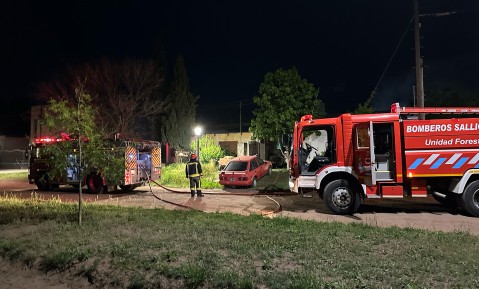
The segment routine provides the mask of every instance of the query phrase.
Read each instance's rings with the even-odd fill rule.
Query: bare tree
[[[140,136],[143,127],[148,125],[148,120],[165,111],[166,103],[165,98],[161,93],[161,88],[164,83],[165,76],[163,67],[153,60],[133,60],[115,61],[104,59],[97,63],[85,64],[77,68],[69,68],[66,73],[38,86],[37,98],[42,100],[57,99],[67,99],[74,102],[74,88],[83,85],[87,93],[92,95],[94,104],[98,109],[97,119],[106,132],[110,134],[121,133],[133,137]]]

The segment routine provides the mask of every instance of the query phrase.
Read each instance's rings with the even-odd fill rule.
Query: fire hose
[[[283,196],[292,195],[298,195],[288,191],[287,193],[279,191],[273,192],[268,192],[266,187],[265,189],[259,192],[237,193],[213,192],[209,192],[208,195],[220,195],[251,196],[264,196],[274,202],[277,206],[277,208],[271,211],[263,212],[262,210],[261,215],[266,216],[270,216],[282,212],[282,207],[280,203],[274,199],[269,196],[272,195],[279,195]],[[143,169],[147,177],[149,189],[153,197],[165,203],[183,208],[205,212],[205,211],[189,206],[164,199],[153,192],[151,185],[152,182],[159,187],[167,191],[172,193],[183,194],[188,194],[191,192],[185,192],[176,190],[166,187],[151,179],[147,172]]]

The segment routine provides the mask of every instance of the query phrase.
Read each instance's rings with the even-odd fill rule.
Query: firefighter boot
[[[194,197],[195,195],[195,193],[192,189],[191,193],[191,197]]]
[[[197,196],[199,197],[203,197],[205,195],[200,191],[202,190],[198,190],[197,192]]]

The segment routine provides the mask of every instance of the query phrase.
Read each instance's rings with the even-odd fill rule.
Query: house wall
[[[26,137],[16,137],[0,136],[0,169],[24,169],[28,168],[28,161],[25,157],[25,152],[29,142]]]
[[[268,142],[264,143],[258,142],[252,139],[253,137],[252,133],[248,132],[244,132],[242,133],[235,133],[213,134],[207,134],[210,138],[214,139],[219,146],[224,149],[230,150],[234,150],[237,156],[252,155],[257,155],[263,159],[269,160],[271,153],[271,146],[273,145]]]

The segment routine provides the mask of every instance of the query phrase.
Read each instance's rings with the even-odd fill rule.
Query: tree
[[[63,136],[64,140],[44,147],[42,152],[49,156],[48,163],[52,177],[64,175],[67,167],[75,168],[79,174],[79,180],[83,179],[83,172],[87,172],[94,168],[101,168],[104,173],[109,176],[109,180],[118,183],[122,181],[123,159],[115,157],[105,142],[105,134],[97,124],[95,117],[97,115],[95,106],[91,104],[91,96],[86,93],[81,86],[75,90],[75,98],[71,101],[65,99],[59,100],[51,99],[44,120],[47,128],[51,131]],[[79,222],[81,225],[82,205],[82,189],[79,185]],[[73,158],[66,157],[74,154],[79,157]]]
[[[318,89],[312,84],[300,76],[296,68],[294,67],[288,70],[280,69],[266,74],[264,80],[260,86],[258,95],[254,96],[253,100],[257,107],[253,112],[253,118],[251,122],[250,130],[253,134],[253,138],[258,139],[279,142],[283,133],[291,134],[293,131],[294,123],[299,120],[302,115],[311,114],[319,118],[323,113],[320,108],[321,101],[317,98],[318,94]],[[281,150],[286,159],[289,159],[289,155],[288,148],[283,146]]]
[[[206,163],[210,162],[211,161],[217,161],[224,156],[224,152],[219,145],[216,144],[214,139],[208,136],[203,136],[199,139],[200,153],[200,161]],[[197,143],[196,139],[195,139],[190,142],[190,147],[191,151],[196,151],[197,149]]]
[[[375,110],[371,107],[371,103],[374,97],[376,90],[371,91],[371,95],[369,97],[364,103],[360,103],[353,113],[356,114],[367,114],[375,112],[373,111]]]
[[[433,85],[426,89],[426,96],[425,100],[426,106],[435,107],[453,107],[464,106],[466,107],[471,106],[479,106],[479,100],[477,96],[479,91],[475,91],[461,84],[453,83],[437,83]]]
[[[85,64],[79,67],[67,69],[66,73],[38,86],[36,96],[39,99],[47,101],[51,99],[59,100],[64,99],[72,101],[76,87],[83,86],[86,93],[92,96],[91,104],[98,108],[96,118],[99,124],[107,134],[112,135],[116,133],[121,133],[133,137],[139,136],[144,137],[149,132],[147,120],[164,111],[166,102],[158,92],[164,83],[164,70],[155,60],[132,60],[116,61],[104,59],[98,63],[92,64]]]
[[[161,118],[161,140],[178,150],[188,148],[191,138],[191,130],[195,123],[196,111],[196,102],[198,98],[191,93],[189,86],[189,82],[185,67],[183,58],[179,56],[176,61],[173,72],[173,80],[172,85],[166,100],[166,108]]]

